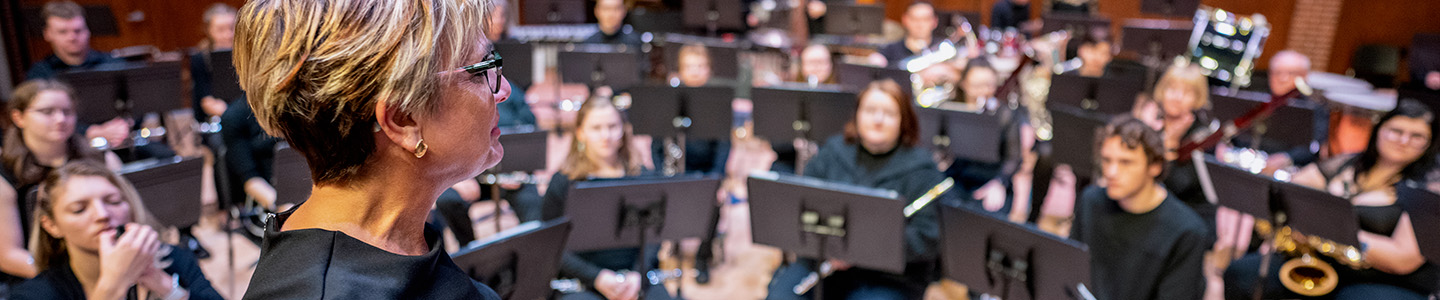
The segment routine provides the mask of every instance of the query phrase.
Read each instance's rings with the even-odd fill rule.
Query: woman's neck
[[[63,164],[67,159],[67,151],[65,143],[54,143],[40,140],[39,138],[35,138],[25,135],[22,138],[26,146],[41,165],[55,167]]]
[[[282,231],[313,228],[338,231],[386,251],[402,255],[423,255],[430,250],[424,234],[424,224],[431,208],[445,186],[439,186],[438,180],[412,173],[390,171],[398,168],[383,168],[377,167],[371,176],[359,175],[360,179],[347,185],[315,185],[309,199],[292,214],[283,225]]]
[[[862,146],[863,150],[872,155],[879,155],[889,153],[899,147],[898,146],[897,143],[892,143],[884,145],[878,145],[866,144],[862,142]]]
[[[617,155],[616,157],[612,157],[599,159],[595,159],[596,164],[596,168],[592,177],[613,178],[624,177],[626,172],[623,165]]]
[[[1388,185],[1393,181],[1397,180],[1405,165],[1399,163],[1389,162],[1382,160],[1377,160],[1376,164],[1363,174],[1358,174],[1356,180],[1362,191],[1368,191],[1377,189]]]
[[[80,283],[83,289],[86,294],[93,294],[99,280],[100,272],[100,262],[98,254],[78,250],[74,247],[67,247],[67,252],[70,267],[76,278]]]

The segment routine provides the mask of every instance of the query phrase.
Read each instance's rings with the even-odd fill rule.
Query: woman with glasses
[[[1440,279],[1440,269],[1421,256],[1409,212],[1404,210],[1404,202],[1420,200],[1397,198],[1396,193],[1397,185],[1423,181],[1425,174],[1435,166],[1436,147],[1432,142],[1436,114],[1418,101],[1407,99],[1399,102],[1396,108],[1382,117],[1371,133],[1367,149],[1358,155],[1339,157],[1323,163],[1309,165],[1295,175],[1293,182],[1323,190],[1351,201],[1358,218],[1361,231],[1358,236],[1363,255],[1372,268],[1356,270],[1322,256],[1338,273],[1340,285],[1329,295],[1337,299],[1425,299],[1436,292]],[[1249,299],[1260,264],[1259,254],[1252,254],[1231,264],[1225,273],[1226,299]],[[1276,274],[1285,259],[1273,256],[1266,283],[1262,284],[1266,299],[1303,297],[1285,290]]]
[[[285,140],[306,159],[314,183],[309,199],[289,210],[269,217],[260,258],[245,299],[500,299],[493,290],[471,279],[444,251],[437,231],[424,225],[437,198],[451,185],[474,177],[497,164],[502,156],[496,104],[508,99],[510,88],[501,75],[501,62],[484,32],[490,0],[437,1],[431,0],[287,1],[251,0],[241,9],[236,29],[235,66],[257,122],[269,133]]]

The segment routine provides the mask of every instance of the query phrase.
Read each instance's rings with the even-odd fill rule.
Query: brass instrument
[[[1340,244],[1330,240],[1314,236],[1304,236],[1286,225],[1275,232],[1274,247],[1279,253],[1292,257],[1283,264],[1277,275],[1284,286],[1289,290],[1297,294],[1312,297],[1330,294],[1338,284],[1339,278],[1333,266],[1320,259],[1320,255],[1331,257],[1344,266],[1358,270],[1371,268],[1360,249],[1354,246]],[[1261,235],[1271,235],[1274,226],[1266,220],[1256,220],[1255,228]]]

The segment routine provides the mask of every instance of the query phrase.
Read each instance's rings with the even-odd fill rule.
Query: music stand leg
[[[495,180],[490,184],[491,190],[491,198],[494,205],[493,220],[494,218],[495,233],[499,234],[502,230],[501,216],[502,210],[501,202],[502,200],[500,196],[501,191],[499,183],[499,175],[492,175]]]

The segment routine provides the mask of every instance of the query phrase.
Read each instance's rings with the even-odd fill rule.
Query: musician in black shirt
[[[1165,159],[1160,134],[1139,120],[1128,117],[1121,117],[1107,125],[1097,150],[1102,177],[1097,184],[1085,190],[1075,205],[1075,217],[1070,237],[1088,245],[1091,258],[1091,290],[1098,299],[1202,299],[1207,284],[1202,273],[1204,254],[1211,243],[1205,222],[1158,183],[1165,170]]]
[[[642,42],[637,34],[633,33],[630,28],[625,26],[624,21],[627,14],[627,8],[624,0],[600,0],[595,3],[594,12],[598,25],[598,32],[583,41],[587,43],[623,44],[635,47],[639,47]]]
[[[915,1],[910,4],[901,18],[901,23],[905,30],[906,34],[904,38],[880,49],[876,58],[873,54],[871,60],[881,61],[877,58],[883,58],[884,64],[893,67],[898,67],[902,60],[924,53],[930,47],[938,44],[941,40],[932,36],[939,23],[932,4],[926,1]]]

